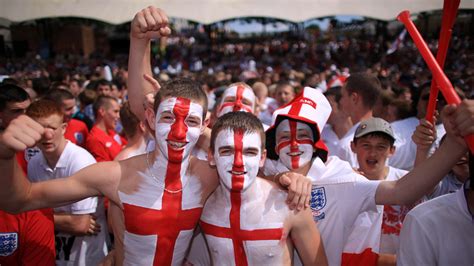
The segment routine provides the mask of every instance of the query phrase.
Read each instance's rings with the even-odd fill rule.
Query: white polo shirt
[[[352,126],[352,127],[339,141],[338,148],[333,155],[337,156],[342,160],[349,162],[350,165],[354,168],[358,168],[358,163],[357,159],[356,154],[352,152],[351,145],[352,140],[353,142],[355,132],[358,127],[360,124],[360,122]]]
[[[397,265],[470,265],[474,265],[474,218],[468,210],[465,194],[465,189],[461,189],[454,193],[442,196],[419,205],[409,212],[405,219],[403,227],[400,236],[400,244],[397,261]]]
[[[375,201],[375,194],[380,181],[369,181],[364,177],[354,172],[349,164],[334,156],[330,156],[325,164],[318,158],[314,159],[313,164],[308,172],[307,176],[312,179],[313,186],[312,186],[310,207],[311,207],[314,219],[321,234],[329,264],[330,265],[340,265],[343,249],[351,231],[352,226],[360,213],[368,211],[377,212]],[[272,175],[289,170],[278,161],[266,160],[264,170],[264,175]]]
[[[56,260],[57,265],[96,265],[108,254],[107,245],[108,231],[102,199],[95,197],[91,197],[72,204],[56,208],[54,208],[55,213],[82,214],[93,214],[97,217],[97,221],[101,227],[101,232],[96,236],[74,236],[62,233],[56,234],[56,253],[60,260]],[[54,169],[50,168],[42,152],[39,153],[30,160],[28,164],[28,177],[32,182],[36,182],[66,177],[70,176],[83,168],[96,162],[92,155],[84,149],[68,141]]]

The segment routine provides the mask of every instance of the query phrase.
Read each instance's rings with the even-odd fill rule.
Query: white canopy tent
[[[165,10],[170,17],[181,18],[201,23],[208,24],[227,19],[252,16],[277,18],[294,22],[301,22],[313,18],[337,15],[352,15],[363,16],[383,20],[394,20],[399,12],[406,9],[413,13],[425,11],[440,10],[443,6],[443,0],[157,0],[153,1],[147,0],[0,0],[0,17],[15,22],[52,17],[79,17],[95,19],[114,24],[120,24],[131,20],[133,15],[139,10],[150,5],[157,6]],[[474,0],[461,0],[460,9],[474,9]]]

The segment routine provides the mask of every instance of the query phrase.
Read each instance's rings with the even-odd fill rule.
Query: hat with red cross
[[[320,134],[328,119],[331,113],[332,109],[327,99],[320,91],[310,87],[305,87],[292,101],[285,105],[274,111],[272,118],[272,123],[266,132],[266,146],[268,158],[276,160],[278,159],[278,155],[275,150],[276,144],[276,129],[281,121],[288,119],[308,124],[312,128],[315,143],[314,146],[316,150],[314,156],[318,156],[325,162],[327,158],[328,150],[325,144],[320,138]]]

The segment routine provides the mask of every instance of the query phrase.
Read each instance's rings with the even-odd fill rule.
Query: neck
[[[365,109],[358,112],[354,112],[356,113],[351,114],[351,117],[353,124],[359,123],[359,122],[367,120],[373,117],[373,113],[372,110],[368,109],[369,110]]]
[[[127,147],[135,148],[137,149],[141,147],[143,145],[145,145],[145,139],[143,135],[144,134],[134,134],[136,135],[128,139]]]
[[[67,142],[63,137],[63,139],[56,150],[50,153],[43,153],[49,167],[53,169],[54,169],[60,157],[64,150],[67,143]]]
[[[232,195],[240,195],[241,203],[241,205],[245,205],[246,203],[253,202],[253,200],[259,198],[261,191],[260,191],[258,182],[257,178],[250,185],[245,191],[235,192],[233,192],[228,188],[221,182],[219,186],[216,191],[217,195],[220,198],[225,198],[225,203],[226,201],[229,205],[232,204],[231,199]]]
[[[300,167],[297,169],[291,170],[291,172],[297,173],[303,175],[307,176],[306,175],[308,174],[309,170],[311,167],[314,159],[312,160],[305,165],[301,167]]]
[[[384,168],[377,172],[370,174],[364,172],[363,170],[359,169],[360,172],[361,170],[364,174],[363,175],[370,180],[385,180],[387,176],[389,171],[389,167],[387,166],[384,167]]]
[[[103,120],[102,119],[98,119],[98,120],[95,125],[97,127],[102,130],[102,131],[107,132],[107,129]]]
[[[340,139],[346,135],[346,134],[353,125],[350,117],[345,116],[345,117],[342,118],[337,120],[338,121],[332,124],[333,130],[335,132],[339,139]]]
[[[183,188],[185,184],[184,176],[189,165],[189,158],[184,158],[180,163],[169,161],[160,151],[158,147],[156,147],[154,152],[149,153],[147,158],[148,162],[147,161],[148,166],[152,172],[152,176],[161,180],[162,180],[164,184],[165,178],[167,183],[172,183],[179,178],[181,178]],[[180,168],[180,174],[175,174],[168,176],[167,175],[170,169],[176,168]]]

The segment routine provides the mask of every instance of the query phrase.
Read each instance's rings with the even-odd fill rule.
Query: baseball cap
[[[371,133],[377,132],[384,133],[391,137],[395,141],[395,137],[392,129],[390,123],[381,118],[372,118],[361,122],[359,126],[357,128],[354,135],[354,139],[356,139],[364,136]]]

